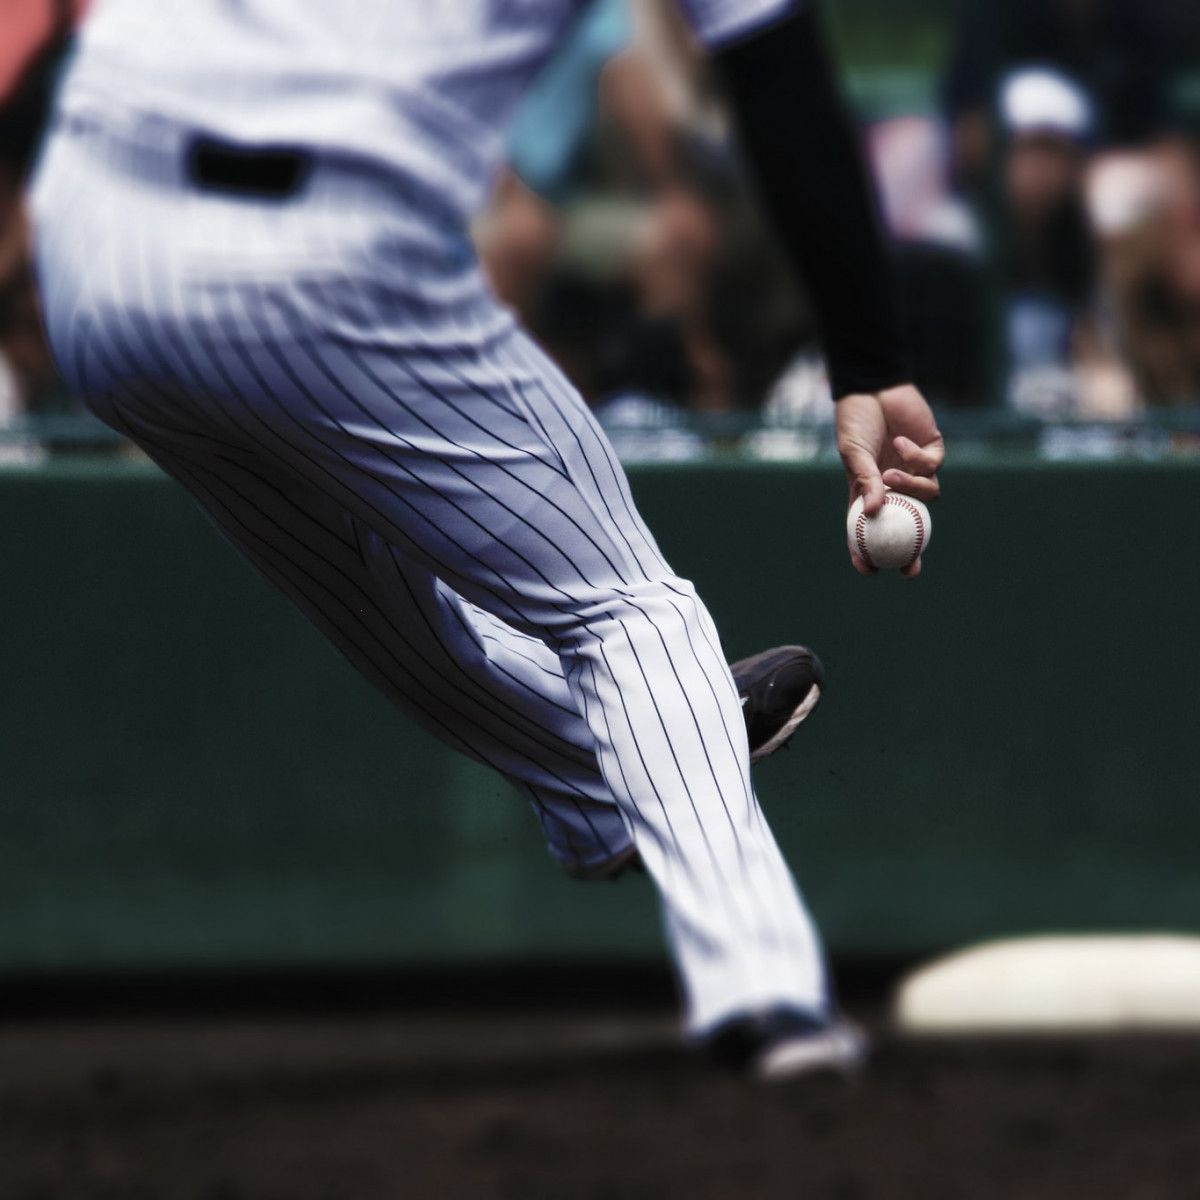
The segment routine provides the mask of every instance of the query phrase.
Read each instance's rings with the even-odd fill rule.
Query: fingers
[[[848,478],[851,504],[859,496],[864,497],[864,511],[869,516],[875,515],[883,506],[886,489],[877,463],[873,455],[862,449],[843,450],[842,457]]]
[[[936,477],[930,478],[910,474],[895,468],[883,472],[882,481],[888,488],[924,501],[936,500],[940,494],[940,485]]]
[[[866,563],[856,550],[850,549],[850,555],[852,564],[857,572],[865,576],[877,574],[878,570]],[[923,561],[919,558],[901,570],[900,574],[903,578],[911,580],[917,578],[921,573]]]
[[[945,452],[944,444],[939,433],[935,439],[923,447],[907,436],[896,436],[893,440],[893,447],[909,471],[914,474],[930,476],[934,475],[944,462]]]
[[[855,549],[851,548],[850,555],[853,565],[856,571],[863,575],[869,576],[877,573],[877,569],[868,564]]]
[[[936,500],[940,493],[940,486],[936,474],[943,464],[945,456],[945,447],[941,434],[935,430],[933,439],[923,446],[906,436],[895,436],[892,445],[907,470],[891,469],[883,473],[884,482],[895,490],[925,501]],[[901,570],[904,579],[915,580],[921,573],[923,560],[919,558]]]
[[[940,495],[940,485],[935,474],[944,461],[944,446],[939,435],[934,441],[922,447],[906,436],[898,436],[893,439],[893,446],[905,469],[891,468],[882,474],[883,482],[890,488],[925,501],[932,501]]]

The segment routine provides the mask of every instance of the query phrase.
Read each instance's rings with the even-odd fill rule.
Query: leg
[[[170,416],[155,405],[152,388],[142,387],[137,400],[110,398],[110,411],[157,462],[193,494],[233,544],[335,644],[345,657],[406,713],[449,746],[497,770],[529,796],[553,856],[567,869],[587,872],[633,843],[598,770],[589,731],[574,707],[557,658],[543,644],[468,604],[424,568],[407,560],[361,522],[293,476],[215,442],[203,447],[194,433],[181,446]],[[153,428],[146,417],[149,411],[157,413]]]
[[[471,603],[552,648],[605,783],[663,897],[667,928],[686,993],[690,1028],[703,1032],[732,1014],[779,1003],[820,1011],[826,1004],[823,967],[814,931],[753,794],[738,698],[709,617],[689,584],[672,574],[636,512],[623,474],[582,402],[554,367],[509,323],[466,273],[431,282],[409,273],[396,288],[368,276],[299,279],[286,272],[275,285],[205,278],[206,259],[179,261],[173,229],[145,230],[133,213],[121,228],[131,230],[129,253],[149,258],[134,280],[107,279],[99,267],[86,286],[103,292],[69,308],[92,315],[88,328],[59,334],[60,356],[85,373],[105,347],[114,360],[94,394],[101,414],[139,430],[147,442],[163,436],[161,421],[129,384],[169,380],[180,429],[201,431],[204,454],[219,439],[240,462],[270,466],[270,477],[293,478],[360,522],[404,559],[420,565]],[[193,244],[240,245],[246,211],[216,206],[189,210]],[[306,546],[290,544],[313,612],[328,613],[345,602]],[[390,652],[387,616],[364,606],[355,636],[365,665]],[[526,745],[524,755],[557,771],[572,755]],[[346,236],[342,208],[314,228],[316,240]],[[260,563],[278,578],[289,568],[273,535]],[[231,521],[253,524],[248,497],[225,495]],[[106,397],[119,399],[124,411],[105,413]],[[356,552],[343,535],[338,562]]]
[[[283,323],[263,324],[263,310],[248,302],[205,350],[206,361],[220,364],[218,385],[236,400],[225,415],[318,490],[335,498],[399,553],[422,564],[469,601],[554,648],[578,713],[589,729],[605,783],[664,897],[668,931],[681,969],[692,1028],[701,1032],[734,1012],[782,1001],[820,1011],[826,1003],[823,967],[814,931],[751,790],[738,699],[710,620],[689,584],[671,573],[633,507],[623,475],[585,408],[550,364],[518,333],[467,365],[370,346],[300,343]]]

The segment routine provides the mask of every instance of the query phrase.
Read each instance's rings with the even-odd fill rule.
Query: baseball
[[[888,491],[882,508],[877,515],[868,518],[863,512],[864,502],[861,496],[851,505],[847,519],[847,535],[850,546],[871,566],[881,569],[902,569],[915,561],[928,545],[932,529],[930,513],[921,501],[897,492]]]

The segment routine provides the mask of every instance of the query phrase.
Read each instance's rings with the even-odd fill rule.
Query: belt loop
[[[286,200],[299,193],[307,181],[312,165],[310,152],[287,146],[242,146],[202,136],[192,140],[186,151],[186,167],[189,177],[198,188],[259,199]]]

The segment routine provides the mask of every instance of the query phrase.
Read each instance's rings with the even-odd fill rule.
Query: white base
[[[896,1023],[901,1030],[914,1033],[1099,1032],[1134,1030],[1200,1030],[1200,936],[1120,936],[1038,937],[986,944],[951,955],[917,971],[900,986],[895,1005]]]

